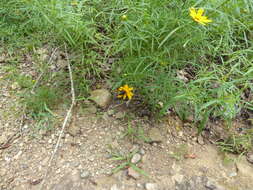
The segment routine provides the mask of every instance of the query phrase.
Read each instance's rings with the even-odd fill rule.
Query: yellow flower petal
[[[198,8],[197,15],[201,17],[203,15],[204,11],[204,9],[200,8],[199,10]]]
[[[208,23],[212,22],[212,20],[208,19],[207,16],[203,16],[204,12],[204,9],[201,8],[197,10],[194,8],[190,8],[190,15],[194,21],[198,22],[199,24],[206,25]]]
[[[121,98],[125,99],[128,98],[129,100],[132,99],[133,95],[134,95],[132,91],[133,91],[133,87],[129,87],[128,85],[123,85],[125,86],[120,86],[122,87],[118,88],[118,91],[122,93],[123,94],[120,94],[116,97]]]

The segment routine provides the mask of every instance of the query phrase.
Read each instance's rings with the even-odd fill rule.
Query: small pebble
[[[86,179],[90,177],[90,172],[86,170],[81,170],[80,175],[80,176],[82,179]]]
[[[140,150],[140,154],[144,155],[145,153],[145,151],[142,147]]]
[[[141,159],[141,155],[137,153],[135,154],[134,154],[131,160],[131,163],[135,164],[139,162]]]
[[[237,172],[233,172],[229,174],[229,177],[233,177],[237,176]]]

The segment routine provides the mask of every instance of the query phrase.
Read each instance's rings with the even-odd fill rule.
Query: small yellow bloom
[[[193,19],[194,20],[199,23],[203,25],[207,25],[206,24],[211,22],[213,21],[209,19],[205,16],[203,16],[204,10],[205,9],[199,8],[201,9],[190,8],[190,15]]]
[[[126,19],[127,21],[127,15],[122,15],[121,18],[121,20],[125,21]]]
[[[169,63],[164,62],[160,62],[160,65],[165,66]]]
[[[71,2],[72,7],[73,6],[77,6],[78,4],[78,2],[74,0],[74,1]]]
[[[130,101],[132,99],[133,95],[134,95],[132,91],[133,91],[133,88],[128,86],[129,85],[125,85],[121,87],[117,90],[121,93],[116,97],[126,99],[127,97]]]

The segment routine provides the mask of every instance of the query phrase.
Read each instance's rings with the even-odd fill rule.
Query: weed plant
[[[230,120],[236,117],[242,110],[246,110],[248,114],[253,111],[252,88],[253,74],[253,50],[252,46],[253,36],[253,0],[212,0],[208,1],[180,0],[161,1],[153,0],[91,0],[7,0],[0,0],[0,38],[1,46],[8,50],[19,48],[24,48],[30,50],[38,48],[46,44],[52,46],[62,46],[65,42],[68,46],[68,50],[72,57],[72,64],[76,86],[79,94],[85,96],[90,85],[101,79],[110,80],[113,84],[113,90],[125,84],[135,87],[134,93],[142,97],[143,102],[151,106],[152,110],[159,115],[165,114],[168,109],[174,109],[182,119],[194,114],[195,121],[207,121],[210,117]],[[213,22],[202,25],[191,18],[188,11],[191,7],[204,9],[204,14]]]

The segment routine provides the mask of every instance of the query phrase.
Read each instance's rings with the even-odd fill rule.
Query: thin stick
[[[75,99],[75,95],[73,79],[72,70],[70,64],[69,58],[67,52],[66,44],[65,43],[65,48],[66,56],[68,64],[69,75],[71,83],[71,89],[72,99],[72,103],[68,111],[63,123],[56,145],[49,161],[49,163],[47,169],[43,178],[41,179],[43,180],[40,186],[40,190],[42,190],[44,184],[48,174],[50,168],[52,163],[53,159],[55,156],[59,147],[60,141],[63,133],[68,121],[71,116],[71,113],[76,101]]]
[[[45,72],[45,70],[41,72],[39,76],[36,80],[35,83],[32,88],[31,93],[34,94],[34,90],[37,85]],[[52,59],[58,48],[55,48],[50,57],[47,63],[48,66],[52,61]]]

